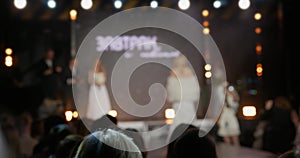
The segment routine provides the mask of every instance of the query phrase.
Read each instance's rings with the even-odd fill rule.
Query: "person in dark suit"
[[[44,93],[44,98],[54,99],[58,99],[59,96],[58,91],[59,93],[60,83],[59,76],[62,71],[62,68],[56,63],[55,58],[55,51],[52,49],[47,49],[45,56],[38,64],[37,67],[38,71],[38,75],[41,79],[42,83],[43,95]]]

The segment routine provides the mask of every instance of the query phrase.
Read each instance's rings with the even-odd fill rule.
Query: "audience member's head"
[[[102,157],[117,158],[142,158],[142,154],[138,148],[134,143],[131,138],[124,134],[118,131],[111,129],[105,129],[103,130],[99,130],[92,133],[86,137],[84,139],[81,143],[76,154],[75,158],[98,158]]]
[[[197,129],[193,129],[189,130],[178,139],[176,141],[174,145],[174,152],[175,152],[173,156],[176,158],[196,157],[213,158],[217,158],[216,148],[215,143],[213,139],[207,135],[203,137],[199,137],[199,132],[203,132],[201,130]]]
[[[117,118],[112,116],[108,114],[107,114],[105,115],[104,115],[100,118],[94,121],[92,124],[91,130],[92,132],[100,129],[104,129],[109,128],[114,129],[118,122]]]
[[[279,96],[275,98],[274,103],[275,107],[282,109],[289,110],[293,109],[292,108],[292,106],[289,99],[287,97],[281,96]]]
[[[75,155],[78,147],[83,139],[83,137],[79,135],[71,134],[67,136],[64,139],[59,142],[55,155],[56,158],[73,158]]]
[[[138,146],[142,153],[143,158],[146,158],[147,154],[146,149],[145,151],[145,146],[143,138],[140,134],[138,130],[135,128],[126,128],[126,130],[124,130],[124,133],[133,139],[134,143]]]
[[[62,124],[66,124],[66,122],[65,118],[62,117],[58,115],[52,115],[48,116],[48,117],[44,119],[44,130],[45,134],[48,134],[52,128],[53,128],[57,125]]]
[[[36,145],[34,149],[34,155],[37,157],[41,157],[53,155],[55,154],[57,147],[60,141],[64,139],[67,136],[71,134],[73,134],[73,132],[71,128],[68,124],[59,124],[50,129],[49,133],[43,137],[39,143],[39,144]]]
[[[174,145],[176,141],[180,137],[189,130],[193,129],[197,129],[197,127],[193,125],[189,124],[182,123],[177,126],[176,127],[172,133],[170,139],[170,141],[168,145],[167,156],[167,158],[173,158],[175,153],[174,149]]]

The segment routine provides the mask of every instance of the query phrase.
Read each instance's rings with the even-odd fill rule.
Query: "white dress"
[[[240,133],[240,129],[238,121],[235,110],[234,109],[230,107],[224,106],[224,107],[218,122],[219,127],[218,131],[218,135],[222,137],[238,136]]]
[[[196,76],[185,77],[181,77],[177,78],[174,76],[170,76],[167,80],[167,89],[168,99],[173,103],[172,106],[175,111],[175,119],[174,117],[173,122],[170,126],[169,130],[169,134],[171,134],[174,129],[180,124],[183,123],[190,124],[194,124],[196,119],[197,119],[197,112],[196,107],[195,105],[199,98],[200,94],[200,90],[198,81]]]
[[[91,120],[95,120],[98,119],[109,112],[111,109],[111,104],[109,96],[105,83],[106,79],[104,73],[100,72],[98,73],[94,73],[94,81],[100,85],[92,84],[91,85],[89,91],[89,97],[87,111],[86,117]]]

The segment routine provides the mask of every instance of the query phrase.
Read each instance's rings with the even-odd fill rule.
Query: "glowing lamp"
[[[110,115],[114,117],[117,117],[118,114],[116,110],[111,110],[107,113]]]
[[[171,108],[167,108],[165,111],[165,118],[168,119],[174,119],[175,117],[175,110]]]
[[[256,111],[256,107],[254,106],[244,106],[242,109],[243,116],[248,117],[255,117],[257,113]]]

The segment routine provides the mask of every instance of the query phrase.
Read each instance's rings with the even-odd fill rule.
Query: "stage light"
[[[209,22],[207,21],[203,21],[203,25],[204,27],[208,27],[209,26]]]
[[[77,111],[73,111],[72,115],[74,119],[75,118],[78,118],[79,115]]]
[[[229,86],[228,89],[228,90],[232,92],[233,90],[234,92],[234,87],[233,86]]]
[[[17,9],[24,9],[26,7],[27,3],[27,1],[25,0],[14,0],[14,4]]]
[[[5,64],[7,67],[11,67],[13,64],[13,58],[10,56],[6,56],[5,59]]]
[[[212,73],[208,71],[209,72],[205,72],[205,77],[207,78],[211,78],[212,77]]]
[[[73,116],[73,112],[71,111],[66,111],[65,114],[65,118],[67,122],[68,120],[68,122],[72,120]]]
[[[262,45],[261,44],[257,44],[255,50],[256,48],[256,52],[259,56],[261,54],[262,50]]]
[[[222,4],[221,1],[217,0],[216,1],[215,0],[213,4],[214,8],[216,8],[217,9],[221,7]]]
[[[255,30],[256,35],[257,34],[261,34],[262,30],[260,27],[256,27]]]
[[[158,2],[154,0],[153,1],[152,0],[150,4],[151,8],[157,8],[158,6]]]
[[[114,6],[116,9],[120,9],[122,6],[123,5],[121,0],[117,0],[114,2]]]
[[[70,16],[71,21],[72,20],[76,20],[77,16],[77,11],[74,9],[73,9],[69,12]]]
[[[175,117],[175,110],[172,108],[167,108],[165,111],[165,118],[168,119],[174,119]]]
[[[208,28],[204,28],[203,30],[203,34],[208,35],[210,33],[210,29]]]
[[[110,115],[114,117],[117,117],[118,114],[116,110],[111,110],[107,113]]]
[[[262,14],[260,13],[255,13],[254,15],[254,19],[257,20],[261,20],[262,16]]]
[[[53,9],[54,8],[56,7],[56,2],[53,0],[48,0],[47,4],[49,8]]]
[[[210,64],[206,64],[204,67],[204,68],[206,71],[210,71],[212,67],[211,66]]]
[[[11,48],[6,48],[5,51],[6,55],[11,55],[13,51],[12,50]]]
[[[205,9],[205,10],[202,11],[202,16],[205,17],[209,16],[209,11]]]
[[[190,1],[188,0],[179,0],[178,3],[178,7],[182,10],[187,10],[190,6]]]
[[[256,107],[254,106],[244,106],[242,109],[243,116],[248,117],[252,117],[256,116],[257,112],[256,111]]]
[[[250,1],[251,0],[239,0],[238,5],[240,9],[245,10],[249,8],[251,4]]]
[[[81,3],[80,4],[82,8],[86,10],[90,9],[93,5],[93,4],[92,0],[81,0]]]

